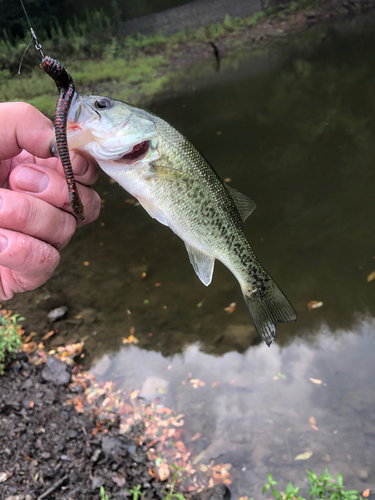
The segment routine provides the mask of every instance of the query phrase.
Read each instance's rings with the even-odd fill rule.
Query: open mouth
[[[123,163],[124,159],[128,165],[136,162],[139,161],[145,157],[149,150],[150,145],[150,141],[144,141],[140,143],[133,146],[132,150],[123,155],[121,159],[116,161]]]

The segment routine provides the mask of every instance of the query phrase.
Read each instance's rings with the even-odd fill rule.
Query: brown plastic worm
[[[54,81],[60,94],[57,103],[55,113],[55,129],[56,143],[66,178],[69,194],[69,200],[75,214],[79,219],[84,220],[84,208],[79,195],[74,177],[69,154],[66,131],[67,129],[67,118],[70,106],[74,95],[75,89],[74,81],[66,69],[56,60],[48,56],[42,59],[41,67]]]

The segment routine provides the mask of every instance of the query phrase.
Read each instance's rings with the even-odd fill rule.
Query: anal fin
[[[191,263],[196,273],[203,284],[207,286],[211,283],[214,267],[215,259],[203,253],[185,242],[189,257]]]

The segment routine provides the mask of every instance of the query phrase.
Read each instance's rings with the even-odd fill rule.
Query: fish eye
[[[103,109],[110,108],[112,104],[112,100],[111,99],[107,97],[103,97],[95,102],[95,108],[99,109]]]

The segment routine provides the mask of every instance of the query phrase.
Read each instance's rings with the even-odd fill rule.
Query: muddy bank
[[[73,360],[83,356],[83,343],[74,344],[51,351],[47,354],[42,343],[34,341],[35,335],[28,335],[19,327],[19,334],[23,343],[14,360],[6,360],[7,370],[0,377],[0,497],[7,500],[62,499],[71,500],[104,498],[105,493],[111,499],[136,498],[138,494],[147,499],[171,498],[181,491],[187,499],[193,495],[194,500],[230,500],[230,491],[224,483],[231,484],[228,471],[221,482],[223,464],[205,466],[199,477],[193,468],[189,452],[179,437],[184,433],[182,415],[176,416],[173,411],[157,403],[144,404],[138,391],[132,391],[127,398],[110,383],[99,385],[93,376],[83,371]]]
[[[111,499],[131,497],[129,490],[140,485],[145,498],[159,499],[164,498],[165,485],[150,475],[149,469],[153,466],[147,458],[147,445],[138,445],[135,439],[127,436],[121,436],[115,427],[106,427],[104,432],[95,435],[96,422],[87,415],[76,411],[72,402],[77,393],[67,386],[71,378],[71,371],[65,363],[52,357],[48,359],[48,366],[43,364],[37,366],[29,362],[26,355],[21,355],[18,360],[0,379],[0,438],[1,442],[0,457],[0,497],[32,500],[37,498],[60,499],[75,499],[100,498],[100,487],[103,486]]]

